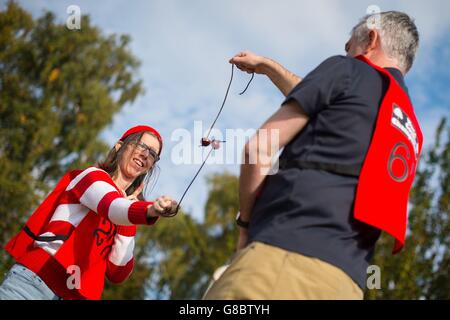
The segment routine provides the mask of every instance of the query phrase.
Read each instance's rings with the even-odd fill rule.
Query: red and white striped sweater
[[[133,252],[135,242],[136,224],[154,224],[158,218],[147,219],[147,208],[153,203],[144,201],[132,201],[123,197],[119,189],[104,170],[95,167],[91,167],[83,171],[79,170],[70,172],[63,177],[54,190],[35,211],[22,231],[12,239],[5,247],[17,261],[37,273],[54,292],[64,299],[99,299],[103,290],[105,275],[111,282],[119,283],[125,280],[132,271],[134,263]],[[80,271],[79,288],[75,279],[74,266]]]

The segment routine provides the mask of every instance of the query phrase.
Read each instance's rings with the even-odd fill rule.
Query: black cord
[[[240,95],[244,94],[252,81],[254,77],[254,73],[252,73],[251,79],[249,81],[247,85],[244,90],[240,93],[238,94]]]
[[[211,131],[215,124],[222,111],[226,101],[233,78],[234,68],[234,64],[232,64],[230,81],[229,82],[225,95],[224,99],[217,115],[209,129],[207,135],[206,134],[206,139],[208,139]]]
[[[185,196],[187,192],[193,183],[208,159],[213,149],[214,148],[211,148],[207,156],[191,181],[188,186],[185,190],[180,200],[174,213],[166,214],[161,214],[165,217],[172,217],[176,215],[177,214],[180,207],[181,203]],[[232,64],[230,81],[229,82],[225,95],[224,99],[217,115],[208,131],[206,138],[207,140],[216,122],[222,111],[228,96],[229,90],[230,89],[233,78],[234,68],[234,64]],[[241,95],[246,92],[248,88],[254,77],[254,73],[253,73],[251,78],[244,90],[240,93],[238,94]]]
[[[198,175],[205,164],[211,153],[213,149],[214,148],[210,148],[210,150],[207,155],[205,160],[203,162],[199,169],[197,171],[195,175],[184,192],[179,202],[175,211],[175,214],[168,216],[170,217],[176,215],[176,214],[178,211],[180,206],[183,199],[190,187],[193,183]]]

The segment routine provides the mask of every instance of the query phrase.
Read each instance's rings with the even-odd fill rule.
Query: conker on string
[[[203,137],[201,140],[201,146],[205,147],[210,145],[211,144],[211,140],[210,140],[207,138]]]

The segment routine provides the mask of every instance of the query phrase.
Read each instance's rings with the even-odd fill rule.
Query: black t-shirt
[[[338,267],[348,274],[361,288],[365,288],[366,272],[372,258],[375,245],[381,231],[353,218],[353,205],[358,179],[321,170],[290,168],[279,170],[277,174],[268,176],[261,194],[254,206],[250,223],[249,235],[250,241],[260,241],[295,252],[320,259]],[[303,130],[283,149],[280,159],[295,159],[306,161],[350,165],[363,162],[371,140],[379,107],[387,89],[387,83],[377,71],[365,63],[354,58],[342,56],[334,56],[326,60],[304,78],[289,94],[283,104],[294,99],[308,115],[310,120]],[[397,69],[387,68],[401,86],[406,90],[401,72]]]

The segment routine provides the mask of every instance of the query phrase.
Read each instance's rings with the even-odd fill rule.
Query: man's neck
[[[403,71],[398,65],[397,61],[394,59],[388,57],[384,54],[367,53],[363,55],[368,59],[374,64],[379,66],[383,68],[394,68],[400,70],[400,71],[404,77],[404,73]]]

